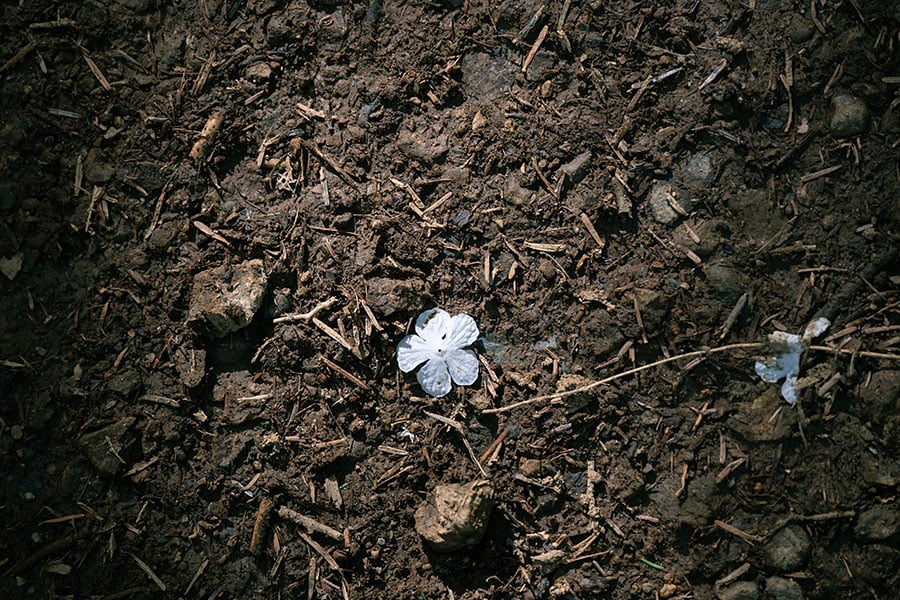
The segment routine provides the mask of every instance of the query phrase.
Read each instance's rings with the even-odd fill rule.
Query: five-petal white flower
[[[774,383],[784,378],[785,380],[781,388],[781,393],[783,397],[790,405],[794,405],[799,397],[798,380],[801,356],[812,340],[822,334],[830,325],[830,321],[825,318],[818,318],[809,323],[802,335],[791,334],[783,331],[776,331],[768,336],[771,348],[780,354],[755,363],[755,371],[765,382]]]
[[[416,319],[415,334],[408,335],[402,339],[397,348],[398,365],[403,372],[409,372],[421,364],[426,363],[417,373],[417,380],[426,393],[436,397],[443,397],[451,391],[451,382],[466,386],[473,384],[477,380],[479,369],[478,360],[474,352],[465,348],[477,340],[480,333],[473,317],[462,313],[452,317],[443,309],[435,308],[424,312]]]

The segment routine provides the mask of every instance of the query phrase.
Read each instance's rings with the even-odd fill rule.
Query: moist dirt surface
[[[900,584],[898,492],[900,437],[900,271],[898,265],[900,106],[900,12],[896,3],[768,0],[691,2],[402,0],[9,2],[0,5],[0,590],[2,598],[890,598]],[[421,312],[436,306],[478,322],[479,380],[435,399],[398,368],[396,347]],[[764,344],[773,331],[799,332],[823,315],[832,325],[802,357],[794,406],[753,365],[777,352]]]

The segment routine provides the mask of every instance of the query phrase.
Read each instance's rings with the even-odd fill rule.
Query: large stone
[[[711,264],[705,269],[706,282],[714,296],[720,299],[726,307],[731,307],[744,292],[746,288],[743,278],[740,272],[735,269],[721,265],[715,264]]]
[[[740,581],[727,586],[719,587],[715,590],[715,594],[718,600],[757,600],[759,597],[759,590],[756,583],[747,581]]]
[[[415,529],[435,551],[448,552],[459,550],[476,545],[484,535],[494,503],[493,498],[493,488],[487,480],[477,480],[467,484],[446,484],[435,486],[433,498],[420,505],[415,514]]]
[[[684,164],[681,168],[682,179],[685,184],[696,187],[704,187],[709,184],[714,173],[712,155],[710,152],[701,152],[691,156]]]
[[[689,195],[667,182],[657,182],[651,189],[648,195],[648,205],[653,218],[661,224],[672,224],[682,217],[682,213],[686,214],[690,212],[693,206]]]
[[[427,138],[416,132],[402,131],[398,136],[397,147],[402,153],[411,158],[416,159],[427,165],[437,162],[442,161],[449,149],[448,138],[446,134],[441,134],[434,138]]]
[[[831,132],[835,137],[842,138],[857,136],[863,133],[868,129],[870,118],[870,112],[864,101],[854,96],[846,94],[841,94],[832,98],[832,107],[833,111],[830,123]]]
[[[197,325],[213,338],[221,338],[248,325],[261,304],[267,285],[267,277],[262,259],[253,259],[233,266],[225,265],[199,273],[194,278],[190,308],[188,314],[188,322]]]
[[[766,579],[766,597],[772,600],[804,600],[804,595],[801,587],[795,580],[775,576]]]
[[[805,530],[797,525],[789,525],[778,531],[764,547],[763,556],[766,564],[773,569],[783,572],[792,572],[803,568],[809,556],[811,548],[811,541]]]

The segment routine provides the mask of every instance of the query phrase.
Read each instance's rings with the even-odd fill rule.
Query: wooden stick
[[[526,72],[549,31],[549,26],[544,25],[531,48],[523,63],[521,71]]]
[[[36,48],[38,44],[37,40],[32,40],[23,47],[12,57],[3,64],[0,68],[0,74],[1,74],[12,68],[26,57]]]
[[[625,371],[621,373],[566,391],[540,396],[501,407],[487,409],[481,412],[488,414],[493,414],[505,412],[535,403],[554,399],[558,399],[582,393],[616,380],[636,374],[645,370],[683,359],[736,350],[757,350],[763,347],[763,343],[738,343],[715,348],[700,350],[677,355]]]
[[[343,541],[343,533],[338,531],[311,518],[301,514],[287,507],[279,507],[277,513],[280,517],[300,525],[311,532],[318,532],[336,541]]]
[[[198,160],[203,157],[209,144],[214,140],[224,121],[225,116],[223,112],[219,111],[214,111],[208,119],[201,132],[199,138],[194,144],[189,155],[191,159]]]
[[[338,300],[333,297],[318,303],[313,309],[306,313],[294,313],[273,319],[273,324],[286,323],[290,323],[300,321],[308,321],[314,317],[319,312],[332,306]]]

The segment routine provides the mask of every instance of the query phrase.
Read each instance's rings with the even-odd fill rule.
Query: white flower
[[[409,372],[424,362],[425,364],[417,373],[418,382],[426,393],[436,397],[443,397],[451,391],[451,380],[458,385],[468,386],[474,383],[478,377],[479,367],[477,357],[473,351],[465,348],[476,341],[479,335],[479,330],[473,318],[466,314],[459,314],[451,318],[447,312],[437,307],[423,312],[416,320],[415,329],[416,333],[404,337],[399,344],[397,350],[398,365],[403,372]]]
[[[771,348],[779,354],[763,361],[756,361],[755,366],[755,371],[765,382],[774,383],[784,378],[785,380],[781,388],[781,393],[784,399],[791,405],[796,403],[800,391],[797,386],[797,381],[800,369],[800,360],[803,352],[814,338],[822,334],[830,325],[830,321],[825,318],[820,318],[810,322],[801,336],[777,330],[768,336]]]

